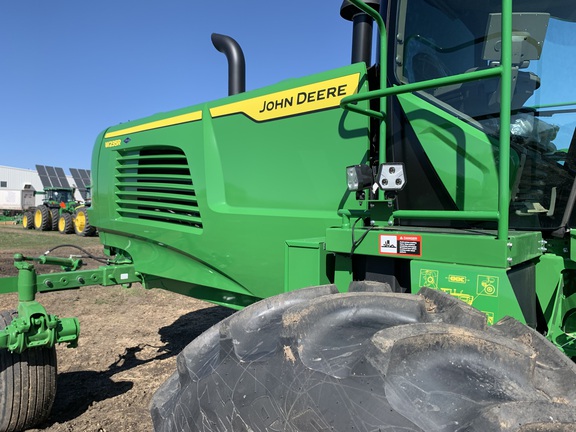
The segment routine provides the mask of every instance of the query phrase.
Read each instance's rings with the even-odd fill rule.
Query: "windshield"
[[[539,77],[539,86],[525,103],[526,111],[513,115],[511,128],[513,147],[526,161],[522,167],[524,172],[520,173],[512,207],[514,218],[510,220],[518,227],[533,226],[554,228],[561,225],[571,189],[576,168],[575,160],[576,154],[575,134],[576,120],[576,88],[572,85],[576,54],[575,44],[572,35],[576,34],[576,23],[561,20],[551,16],[549,22],[541,58],[533,62],[526,68],[527,72]],[[537,212],[537,217],[529,214]]]
[[[74,200],[73,195],[71,191],[61,191],[49,190],[51,191],[47,191],[47,199],[50,201],[66,202],[70,202]]]
[[[576,58],[576,44],[573,37],[576,31],[574,8],[564,0],[538,2],[529,0],[514,2],[512,56],[513,70],[511,136],[512,164],[510,223],[511,228],[534,229],[553,229],[566,224],[565,214],[576,168],[576,147],[574,135],[576,124],[576,87],[571,84]],[[400,83],[408,83],[422,81],[490,68],[499,65],[501,41],[500,32],[501,15],[497,3],[425,0],[404,0],[400,5],[398,16],[398,31],[395,56],[396,63],[395,76]],[[421,97],[472,125],[497,140],[499,133],[500,77],[486,79],[429,89],[420,93]]]

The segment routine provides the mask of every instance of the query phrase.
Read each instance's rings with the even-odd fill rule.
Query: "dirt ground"
[[[58,346],[58,391],[50,419],[34,431],[88,431],[92,432],[151,431],[152,427],[149,411],[149,403],[156,389],[175,369],[176,355],[192,340],[215,323],[231,314],[231,310],[162,290],[146,290],[138,285],[128,289],[117,287],[87,287],[82,289],[43,294],[37,297],[50,313],[63,317],[75,316],[80,319],[81,331],[78,348],[74,349]],[[52,246],[72,242],[95,255],[102,256],[102,251],[97,238],[83,238],[73,235],[65,237],[56,232],[44,232],[26,231],[19,227],[0,225],[0,276],[11,276],[16,274],[13,264],[13,253],[18,252],[31,256],[39,256]],[[14,309],[17,303],[16,295],[0,295],[0,310]],[[80,253],[75,249],[63,248],[53,252],[56,257]],[[58,271],[58,268],[37,266],[38,272]],[[88,261],[90,266],[96,267],[100,264]]]

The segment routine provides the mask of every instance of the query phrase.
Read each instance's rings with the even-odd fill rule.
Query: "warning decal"
[[[380,254],[387,254],[411,256],[421,256],[422,250],[421,243],[421,236],[415,235],[386,235],[382,234],[379,237]]]

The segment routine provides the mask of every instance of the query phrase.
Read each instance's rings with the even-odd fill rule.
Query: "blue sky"
[[[297,2],[284,2],[257,0],[222,0],[218,1],[180,0],[102,0],[94,1],[62,0],[6,0],[0,7],[0,165],[34,169],[35,164],[80,168],[90,168],[91,152],[97,134],[108,126],[158,113],[227,96],[227,68],[225,56],[213,48],[209,36],[214,32],[230,35],[238,41],[244,50],[247,66],[247,90],[261,87],[288,78],[303,76],[344,65],[350,62],[351,24],[339,16],[340,0],[321,0]]]

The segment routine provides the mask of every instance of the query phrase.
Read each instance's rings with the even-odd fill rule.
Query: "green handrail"
[[[343,98],[340,105],[343,109],[380,119],[379,144],[379,163],[386,163],[386,98],[390,96],[420,91],[426,89],[479,80],[496,76],[500,76],[501,86],[501,96],[500,131],[499,137],[500,145],[500,156],[498,169],[500,181],[498,187],[498,208],[497,212],[451,211],[397,210],[392,213],[392,217],[442,219],[496,220],[498,224],[497,239],[508,239],[509,220],[508,209],[510,199],[509,180],[510,138],[510,130],[512,79],[512,0],[502,0],[502,33],[501,60],[500,65],[493,68],[413,83],[390,87],[386,87],[387,67],[387,37],[384,23],[380,14],[360,0],[350,0],[353,4],[373,18],[378,26],[380,38],[380,81],[378,90],[360,93]],[[358,102],[371,100],[379,98],[380,111],[358,107]]]
[[[498,223],[498,239],[508,239],[508,233],[509,216],[508,209],[510,201],[509,169],[510,151],[510,132],[512,87],[512,0],[502,0],[502,46],[501,63],[502,67],[501,84],[500,143],[499,178],[499,205],[498,209],[500,216]]]

